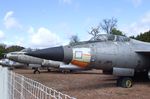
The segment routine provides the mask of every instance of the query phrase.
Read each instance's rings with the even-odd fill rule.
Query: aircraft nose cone
[[[62,46],[57,47],[49,48],[48,48],[40,50],[35,51],[31,51],[24,54],[28,55],[40,58],[46,59],[59,61],[63,61],[64,57],[64,50]]]
[[[40,58],[45,59],[57,61],[61,61],[67,63],[71,62],[73,55],[72,48],[61,46],[58,47],[48,48],[35,51],[32,51],[25,53],[27,55]]]
[[[7,54],[4,56],[8,59],[13,60],[17,60],[19,58],[15,55]]]

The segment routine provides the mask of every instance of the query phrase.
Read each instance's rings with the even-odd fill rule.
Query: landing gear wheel
[[[62,71],[64,74],[71,73],[73,71],[71,70],[62,70]]]
[[[132,87],[133,83],[132,78],[128,77],[120,77],[117,81],[117,86],[125,88],[128,88]]]
[[[14,70],[14,68],[12,67],[7,68],[10,70]]]
[[[48,72],[51,72],[51,69],[48,69]]]
[[[62,70],[62,73],[67,74],[67,71],[66,70]]]

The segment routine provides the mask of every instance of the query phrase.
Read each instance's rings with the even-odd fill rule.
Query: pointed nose
[[[15,61],[18,60],[18,56],[17,55],[7,54],[4,56],[8,59],[13,60]]]
[[[58,47],[48,48],[35,51],[31,51],[24,54],[36,57],[50,60],[59,61],[67,62],[67,63],[71,61],[73,56],[72,53],[72,49],[70,48],[65,47],[61,46]],[[66,54],[67,53],[69,54]]]
[[[64,54],[63,47],[60,46],[60,47],[49,48],[35,51],[31,51],[24,54],[28,55],[40,58],[48,59],[52,60],[51,59],[55,60],[62,61],[64,57]]]

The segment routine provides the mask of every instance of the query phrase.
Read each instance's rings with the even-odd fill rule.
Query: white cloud
[[[26,46],[24,38],[18,37],[16,39],[15,45],[22,46],[24,46],[22,47]],[[13,45],[13,44],[12,43],[12,45]]]
[[[7,29],[14,28],[21,28],[21,26],[19,22],[17,20],[13,15],[14,15],[14,12],[13,11],[9,11],[9,13],[8,11],[4,17],[4,24]]]
[[[34,28],[32,26],[28,28],[30,29],[27,31],[27,32],[31,34],[35,33],[34,32]]]
[[[22,46],[28,48],[28,47],[33,48],[44,48],[57,46],[64,45],[68,44],[68,40],[64,40],[60,39],[60,37],[56,34],[50,31],[49,29],[42,27],[36,30],[32,27],[31,27],[27,30],[28,34],[25,35],[27,36],[21,36],[23,37],[18,36],[14,36],[13,39],[5,41],[5,44],[10,45],[17,45]],[[1,36],[1,30],[0,32],[0,38]]]
[[[53,33],[49,30],[43,27],[40,28],[36,31],[38,32],[36,32],[32,35],[31,35],[30,39],[31,45],[31,47],[40,48],[49,47],[56,46],[61,44],[61,40],[60,40],[59,36],[54,33]]]
[[[0,30],[0,40],[4,39],[4,32]]]
[[[143,17],[141,20],[141,22],[145,24],[149,24],[150,22],[150,12],[147,12]]]
[[[143,0],[132,0],[132,2],[135,8],[136,7],[137,7],[141,5],[142,1]]]
[[[125,28],[121,29],[126,33],[128,33],[126,34],[130,36],[131,35],[139,35],[137,34],[142,33],[150,30],[150,12],[149,12],[145,14],[141,19],[136,22],[134,22],[129,25],[124,26]]]
[[[13,36],[10,40],[10,38],[6,37],[4,41],[3,39],[4,43],[5,44],[8,46],[16,45],[26,47],[26,44],[27,40],[26,40],[22,37],[15,35],[17,36]]]

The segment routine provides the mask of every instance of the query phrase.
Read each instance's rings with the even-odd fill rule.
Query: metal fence
[[[8,81],[8,72],[7,68],[2,68],[0,65],[0,99],[8,99],[8,83],[7,85]]]
[[[15,73],[11,71],[6,70],[5,72],[7,73],[5,73],[6,77],[5,75],[6,79],[5,77],[6,82],[2,83],[6,85],[7,85],[5,89],[5,91],[6,91],[8,92],[4,94],[6,94],[6,98],[2,98],[5,99],[76,99],[73,97],[71,97],[67,95],[57,91],[42,84],[38,82],[31,79],[25,77],[19,74]],[[4,72],[0,77],[3,75],[4,77]]]

